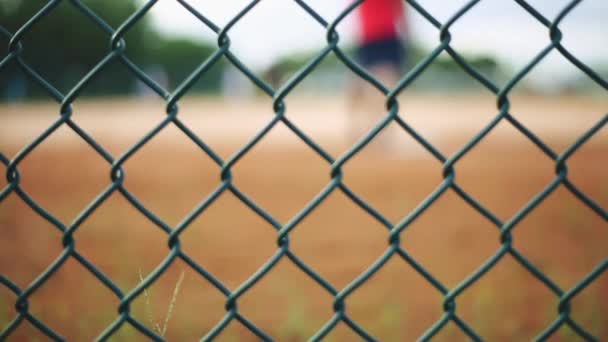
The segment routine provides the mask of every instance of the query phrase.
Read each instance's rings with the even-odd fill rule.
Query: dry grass
[[[514,229],[514,246],[566,290],[608,256],[608,224],[561,187]],[[292,232],[290,246],[296,254],[338,288],[344,287],[371,264],[387,248],[387,231],[340,193],[336,191]],[[226,192],[181,234],[182,249],[232,290],[242,283],[276,251],[276,231],[231,194]],[[486,338],[497,341],[529,340],[556,318],[557,298],[509,256],[458,298],[458,314]],[[449,288],[455,286],[499,248],[499,231],[450,190],[403,233],[402,245]],[[220,169],[184,139],[153,141],[125,164],[125,187],[168,224],[174,226],[219,184]],[[529,142],[516,135],[491,135],[456,165],[458,184],[505,221],[554,178],[554,164]],[[127,292],[141,281],[137,270],[152,270],[168,255],[167,236],[116,192],[75,232],[76,248]],[[282,223],[288,222],[329,180],[330,167],[305,146],[270,137],[233,167],[234,183]],[[395,258],[347,300],[347,313],[383,341],[414,340],[441,316],[442,297],[403,261]],[[37,201],[65,223],[69,222],[109,183],[109,166],[82,142],[64,144],[50,139],[20,164],[22,186]],[[283,261],[239,300],[239,311],[275,338],[284,341],[304,341],[332,317],[332,297],[287,260]],[[413,148],[408,156],[388,154],[379,144],[373,144],[344,166],[345,183],[394,222],[400,220],[441,182],[441,165]],[[30,298],[30,311],[69,340],[92,340],[116,317],[117,298],[74,260],[70,260]],[[155,293],[137,297],[132,306],[133,317],[155,329],[146,309],[156,313],[168,308],[172,316],[167,336],[171,341],[193,340],[205,334],[224,316],[224,296],[179,260],[148,289]],[[61,235],[13,194],[0,204],[0,273],[25,287],[61,253]],[[573,156],[569,164],[569,178],[604,207],[608,207],[608,183],[605,170],[608,160],[608,141],[604,132]],[[608,329],[603,322],[608,315],[608,273],[573,300],[572,316],[594,334],[608,340]],[[0,288],[0,326],[14,315],[12,293]],[[256,340],[235,321],[228,326],[222,340]],[[15,340],[42,338],[31,325],[23,324],[15,334]],[[439,341],[467,340],[452,326],[437,336]],[[354,334],[341,325],[329,336],[332,341],[352,340]],[[134,329],[124,326],[116,340],[130,341],[143,339]],[[572,140],[544,135],[553,148],[560,151]],[[456,137],[442,142],[443,151],[455,151],[465,139]],[[213,145],[225,156],[237,148],[236,142]],[[12,157],[20,144],[6,144],[2,151]],[[111,150],[123,150],[122,142],[106,139]],[[562,329],[555,340],[573,340],[567,329]],[[326,145],[333,151],[343,151],[344,144]],[[174,305],[176,287],[179,291],[179,305]],[[401,143],[415,146],[410,139]]]
[[[147,322],[154,330],[158,335],[163,337],[166,335],[172,315],[176,305],[178,295],[179,295],[184,277],[184,272],[182,271],[177,281],[168,307],[166,312],[162,327],[159,322],[155,319],[156,314],[152,308],[151,302],[152,298],[151,292],[146,288],[143,292]],[[143,274],[139,271],[140,282],[143,283],[144,279]]]

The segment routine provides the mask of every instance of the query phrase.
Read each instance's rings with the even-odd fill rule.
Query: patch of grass
[[[282,340],[291,341],[301,341],[306,340],[311,330],[311,316],[307,314],[307,310],[305,302],[299,298],[298,300],[291,304],[288,309],[287,317],[281,327],[281,332]]]
[[[141,334],[134,328],[131,325],[127,324],[123,324],[121,328],[112,336],[112,340],[128,342],[129,341],[136,341],[141,339]]]
[[[566,325],[562,325],[562,327],[557,331],[557,335],[561,337],[559,338],[564,341],[574,341],[578,339],[579,338],[577,334],[569,327]]]
[[[160,322],[155,319],[155,315],[151,303],[151,292],[144,288],[144,300],[146,317],[150,326],[157,334],[163,337],[165,336],[173,313],[177,302],[177,298],[180,292],[181,288],[184,278],[184,271],[182,271],[177,281],[172,294],[163,322],[161,327]],[[140,283],[143,283],[144,279],[140,268],[139,275]]]
[[[384,331],[391,332],[390,340],[399,341],[403,341],[404,339],[403,332],[407,330],[407,326],[404,326],[404,322],[408,322],[407,321],[404,316],[404,310],[402,306],[395,303],[391,303],[383,306],[380,312],[379,322],[378,323],[379,327],[378,331]]]
[[[480,286],[475,293],[475,298],[472,304],[473,322],[474,326],[483,337],[489,339],[493,339],[497,337],[493,326],[495,323],[495,316],[492,315],[493,311],[495,313],[497,308],[495,302],[495,294],[491,287],[484,284],[484,286]]]

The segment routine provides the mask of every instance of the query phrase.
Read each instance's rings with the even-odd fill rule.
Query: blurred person
[[[365,0],[359,6],[357,10],[358,27],[357,52],[357,60],[364,68],[386,86],[390,88],[394,87],[403,74],[406,60],[407,44],[407,26],[404,0]],[[370,124],[377,122],[381,115],[386,114],[385,97],[374,88],[358,78],[352,85],[351,94],[351,103],[350,134],[359,138],[363,132],[371,128]],[[386,132],[380,134],[387,136]]]

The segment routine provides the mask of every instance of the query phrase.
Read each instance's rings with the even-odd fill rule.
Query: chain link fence
[[[405,266],[416,271],[443,296],[443,316],[421,336],[420,340],[430,340],[451,322],[474,341],[484,340],[457,312],[457,298],[505,257],[509,255],[553,293],[558,302],[554,321],[536,336],[536,340],[546,340],[565,324],[584,340],[599,340],[587,331],[570,315],[571,301],[608,268],[608,257],[571,288],[562,288],[545,274],[514,246],[514,228],[558,187],[563,187],[608,223],[608,212],[569,180],[567,161],[588,140],[603,128],[608,121],[607,113],[583,135],[561,153],[554,151],[512,114],[509,95],[522,79],[554,49],[603,89],[608,91],[608,81],[578,59],[561,44],[560,22],[583,0],[572,1],[553,19],[547,18],[524,0],[513,0],[540,24],[547,28],[549,33],[546,46],[501,88],[475,69],[451,45],[450,27],[481,1],[469,1],[445,22],[440,22],[416,0],[406,0],[407,4],[436,28],[440,36],[436,48],[402,77],[392,90],[376,79],[342,50],[336,26],[359,6],[362,0],[354,2],[333,19],[324,18],[303,0],[294,0],[311,19],[326,29],[327,43],[323,49],[278,89],[274,89],[245,65],[231,52],[230,30],[261,1],[252,1],[223,27],[217,25],[185,0],[175,0],[217,35],[217,50],[205,60],[172,93],[161,87],[127,57],[125,35],[158,1],[148,1],[117,28],[111,27],[79,0],[64,0],[106,32],[111,49],[68,93],[63,94],[37,72],[22,55],[24,38],[40,20],[52,12],[62,0],[54,0],[47,3],[14,33],[0,26],[0,33],[9,39],[8,52],[0,58],[0,73],[10,63],[16,63],[22,72],[41,87],[57,102],[60,115],[55,122],[11,159],[0,153],[0,160],[6,167],[7,184],[0,193],[0,205],[9,196],[17,196],[35,212],[63,233],[63,253],[27,287],[21,288],[0,273],[0,284],[14,293],[17,316],[6,326],[0,328],[0,340],[7,340],[19,325],[26,320],[51,339],[59,341],[64,339],[29,311],[28,299],[71,258],[81,264],[120,300],[117,319],[98,336],[98,340],[106,340],[127,323],[152,340],[164,339],[130,314],[130,304],[158,279],[177,258],[182,260],[200,275],[201,281],[210,283],[225,296],[225,315],[202,340],[207,341],[217,338],[231,321],[237,321],[262,340],[271,341],[271,337],[238,310],[239,299],[271,272],[280,259],[287,259],[334,298],[333,315],[310,340],[322,340],[341,321],[364,340],[372,341],[377,339],[350,317],[346,306],[349,296],[393,258],[403,259]],[[350,71],[382,93],[386,100],[386,114],[371,131],[340,156],[333,156],[321,147],[287,118],[286,98],[329,54],[334,54]],[[214,191],[175,227],[170,226],[147,208],[124,186],[123,164],[170,124],[175,126],[221,168],[221,180]],[[496,114],[489,123],[452,156],[446,156],[414,129],[399,113],[398,95],[406,90],[440,54],[446,52],[468,75],[496,97]],[[400,222],[392,222],[349,188],[343,181],[343,166],[364,147],[368,144],[391,122],[396,123],[431,155],[443,164],[443,182]],[[555,163],[555,175],[553,180],[508,220],[504,222],[457,184],[455,169],[459,161],[501,122],[508,122]],[[290,233],[334,191],[342,192],[362,210],[386,228],[388,242],[385,252],[363,273],[342,289],[335,287],[293,253],[290,247]],[[231,168],[277,125],[285,125],[306,145],[325,160],[331,171],[329,181],[323,190],[287,223],[281,223],[233,184]],[[190,90],[194,83],[221,59],[229,61],[273,101],[274,116],[259,133],[229,159],[223,159],[179,119],[178,101]],[[224,192],[232,193],[249,208],[276,230],[277,252],[247,280],[235,289],[230,289],[180,249],[180,234]],[[401,244],[405,229],[447,191],[452,191],[494,225],[501,245],[495,253],[457,286],[448,288],[418,262]],[[67,126],[104,158],[110,169],[111,184],[70,223],[63,223],[31,198],[20,185],[19,163],[61,126]],[[119,193],[150,221],[166,233],[168,240],[167,256],[162,263],[135,288],[121,289],[77,250],[74,234],[88,217],[113,193]],[[166,118],[122,155],[114,157],[72,120],[72,104],[91,81],[111,63],[122,63],[136,77],[166,102]]]

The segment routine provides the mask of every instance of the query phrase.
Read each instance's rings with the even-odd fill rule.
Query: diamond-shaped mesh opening
[[[495,267],[460,295],[457,300],[458,310],[459,315],[473,326],[485,340],[504,340],[514,338],[521,340],[531,340],[553,320],[556,299],[553,293],[510,256],[505,256]],[[498,327],[494,326],[495,321],[504,322]],[[523,239],[517,236],[517,241]]]
[[[138,297],[132,303],[132,316],[147,327],[158,334],[163,336],[167,339],[196,339],[208,332],[223,316],[224,296],[211,285],[205,281],[182,261],[178,260]],[[148,275],[152,268],[135,270],[140,284]],[[200,309],[200,314],[195,316],[190,313]]]
[[[355,106],[359,103],[353,97],[354,87],[367,87],[365,82],[351,75],[334,53],[329,52],[296,86],[285,100],[287,119],[303,133],[333,156],[337,156],[354,143],[363,134],[363,130],[351,133],[351,122],[359,116]],[[274,65],[272,71],[276,80],[272,84],[279,88],[288,82],[294,75],[304,70],[305,66],[320,57],[319,48],[308,52],[293,55]],[[380,101],[377,113],[370,114],[369,124],[379,120],[384,111]],[[353,133],[358,133],[356,137]]]
[[[285,222],[297,213],[327,185],[330,166],[307,146],[303,144],[300,139],[281,123],[279,122],[264,138],[232,166],[232,172],[235,179],[234,184],[248,196],[281,222]]]
[[[296,226],[290,235],[295,240],[291,243],[293,252],[331,283],[338,288],[342,288],[363,272],[373,262],[381,255],[386,248],[387,230],[384,226],[360,208],[352,203],[345,195],[339,192],[331,194],[319,207]]]
[[[296,341],[305,340],[319,330],[333,314],[332,306],[333,302],[332,296],[287,259],[282,259],[275,268],[258,283],[238,299],[240,313],[254,322],[264,331],[277,340],[292,340]],[[273,302],[272,310],[260,310],[269,302]],[[305,260],[305,253],[299,253],[294,247],[294,253]]]
[[[362,150],[344,165],[344,183],[354,192],[374,208],[391,220],[396,223],[412,210],[442,181],[441,172],[441,164],[435,160],[415,141],[407,136],[395,125],[390,125],[386,133],[390,135],[381,137]],[[411,181],[418,178],[420,181]]]
[[[597,265],[608,257],[608,253],[604,247],[608,242],[607,224],[590,210],[569,192],[565,188],[561,187],[552,194],[535,210],[525,218],[514,232],[515,243],[517,247],[529,260],[542,269],[544,273],[561,286],[568,288],[573,286]]]
[[[298,52],[290,43],[294,41],[299,41],[303,51],[310,50],[316,51],[321,49],[325,44],[323,27],[310,18],[295,2],[286,2],[278,0],[260,1],[230,29],[229,33],[232,43],[232,51],[247,65],[257,69],[268,70],[272,67],[272,62],[283,56]],[[253,29],[268,40],[265,50],[267,51],[266,56],[261,56],[257,58],[251,58],[255,55],[250,52],[260,49],[258,43],[250,39],[248,33]],[[272,75],[260,75],[262,79],[272,83]],[[278,29],[286,25],[292,25],[297,29],[289,30]],[[301,66],[301,61],[295,64]]]
[[[125,162],[123,168],[125,175],[124,187],[130,191],[136,198],[150,210],[168,223],[174,225],[180,220],[205,197],[217,187],[220,169],[213,161],[180,131],[170,124]]]
[[[260,96],[249,80],[244,76],[233,65],[228,65],[221,72],[231,74],[222,76],[228,78],[235,77],[239,80],[222,80],[222,93],[217,96],[202,96],[198,94],[187,94],[180,103],[179,120],[205,144],[211,148],[219,156],[226,162],[268,125],[269,121],[273,119],[275,115],[270,108],[272,107],[272,99]],[[275,130],[279,130],[282,136],[286,131],[280,122],[271,133]],[[198,82],[211,82],[203,76]],[[259,144],[266,145],[262,140]],[[240,90],[245,93],[239,94]]]
[[[110,184],[108,177],[110,167],[106,161],[98,155],[76,134],[69,127],[61,126],[50,136],[29,154],[18,164],[21,180],[20,186],[33,199],[56,217],[66,223],[75,218],[81,210]],[[75,187],[70,185],[77,181],[81,186]],[[80,166],[74,168],[74,163]],[[52,193],[56,194],[52,196],[48,196]]]
[[[210,284],[205,281],[197,274],[187,268],[180,268],[184,273],[184,279],[181,288],[175,297],[175,290],[180,274],[175,273],[163,283],[162,291],[154,290],[153,294],[157,304],[153,306],[156,320],[160,327],[164,328],[167,316],[173,301],[173,308],[170,315],[170,319],[167,324],[166,339],[199,339],[210,331],[225,314],[224,309],[225,297]],[[201,315],[194,315],[190,313],[200,310]]]
[[[499,234],[492,224],[450,190],[441,197],[425,212],[415,221],[407,226],[401,237],[406,250],[436,277],[448,287],[454,286],[469,275],[499,248]]]
[[[496,126],[482,141],[462,157],[455,165],[458,176],[457,182],[465,191],[500,218],[504,219],[512,215],[555,178],[554,173],[555,163],[533,144],[508,123],[503,121]],[[500,154],[501,158],[492,163],[487,163],[486,160]],[[508,141],[508,147],[504,143]],[[504,198],[510,198],[506,202]]]
[[[4,199],[0,207],[0,226],[4,239],[3,248],[0,249],[0,274],[8,278],[18,286],[23,288],[29,284],[51,264],[62,252],[61,239],[61,233],[56,227],[41,217],[14,194],[10,194],[8,198]],[[29,258],[14,258],[15,253],[27,253]],[[9,307],[14,307],[14,301]]]
[[[115,313],[115,307],[119,301],[115,295],[76,261],[69,258],[37,291],[28,298],[30,305],[30,312],[53,328],[59,334],[70,340],[86,337],[93,340],[113,320]],[[78,317],[75,330],[73,326],[75,317]]]
[[[509,2],[493,1],[483,1],[478,3],[454,23],[450,30],[453,37],[451,45],[456,51],[465,51],[473,49],[489,58],[508,65],[509,72],[503,74],[493,73],[491,68],[484,70],[482,59],[473,58],[468,62],[498,85],[504,85],[547,45],[547,37],[546,28],[530,15],[514,1]],[[512,25],[511,20],[517,21],[518,25]],[[473,32],[484,32],[483,36]],[[527,39],[516,39],[524,35]],[[480,39],[480,37],[490,38],[492,39]]]
[[[180,236],[183,246],[184,252],[221,281],[230,289],[234,289],[244,281],[273,255],[276,248],[276,233],[272,227],[230,193],[224,193],[207,208]],[[224,247],[228,245],[233,246],[228,250]],[[255,240],[255,244],[250,243]]]
[[[157,226],[136,209],[120,193],[114,193],[107,198],[81,225],[74,235],[77,250],[107,276],[118,284],[120,288],[124,290],[135,286],[138,282],[138,276],[139,270],[149,270],[157,266],[170,251],[166,246],[166,234]],[[107,257],[106,252],[109,248],[114,250],[113,257]],[[134,246],[133,241],[138,241]]]
[[[348,306],[347,311],[353,320],[367,327],[370,334],[381,340],[414,340],[420,337],[443,313],[441,309],[442,294],[436,289],[410,266],[398,257],[394,257],[370,279],[354,292],[348,299]],[[409,296],[408,293],[416,293],[416,296]]]

